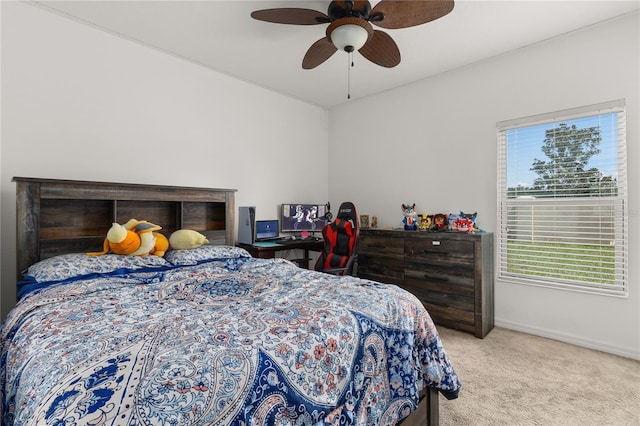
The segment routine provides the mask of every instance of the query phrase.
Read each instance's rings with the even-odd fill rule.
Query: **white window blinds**
[[[624,100],[498,123],[498,277],[507,282],[548,286],[622,296],[627,295],[627,198],[625,113]]]

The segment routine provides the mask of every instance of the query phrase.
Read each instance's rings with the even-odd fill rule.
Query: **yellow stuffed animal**
[[[192,230],[182,229],[183,230],[178,230],[171,234],[169,241],[171,249],[179,250],[196,248],[204,244],[208,244],[209,242],[205,236],[196,231]]]
[[[87,255],[96,256],[106,254],[110,252],[116,254],[135,256],[144,256],[150,254],[159,256],[163,256],[168,249],[169,243],[166,237],[162,234],[153,232],[163,228],[150,222],[132,219],[123,225],[117,223],[113,223],[106,236],[103,246],[103,251],[86,253]]]

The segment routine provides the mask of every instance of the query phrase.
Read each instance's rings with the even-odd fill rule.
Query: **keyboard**
[[[260,239],[256,239],[255,242],[279,242],[281,238],[262,238]]]
[[[300,240],[293,240],[289,238],[285,238],[274,241],[277,242],[278,244],[285,245],[295,243]]]
[[[322,238],[316,237],[310,237],[306,239],[297,238],[292,240],[290,237],[281,237],[279,238],[270,239],[264,240],[256,241],[256,243],[273,243],[283,245],[293,244],[302,242],[307,241],[322,241]]]

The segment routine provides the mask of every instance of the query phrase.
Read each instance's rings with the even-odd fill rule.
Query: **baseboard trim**
[[[640,351],[635,351],[631,348],[623,348],[592,340],[585,339],[569,334],[559,332],[555,330],[551,330],[529,326],[513,322],[495,319],[495,326],[534,335],[551,339],[603,352],[609,353],[631,359],[640,360]]]

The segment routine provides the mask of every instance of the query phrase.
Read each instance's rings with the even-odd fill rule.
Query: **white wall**
[[[328,115],[325,110],[245,83],[117,37],[24,3],[2,2],[2,129],[0,173],[2,244],[2,318],[15,303],[15,185],[10,180],[16,176],[180,185],[237,189],[236,206],[256,205],[258,219],[276,219],[281,202],[315,202],[328,200],[327,125]],[[293,154],[297,158],[313,157],[314,180],[292,178],[284,168],[272,168]]]
[[[640,216],[639,81],[639,16],[635,14],[589,28],[366,99],[352,102],[330,111],[329,149],[330,161],[329,189],[332,199],[350,199],[356,203],[360,214],[378,215],[380,226],[400,227],[402,218],[400,206],[404,202],[415,202],[419,211],[431,213],[478,212],[478,225],[495,233],[497,220],[496,123],[499,121],[625,98],[627,106],[627,129],[629,188],[629,298],[608,297],[499,282],[495,283],[496,323],[501,326],[550,337],[631,357],[640,358],[640,230],[636,225]]]

